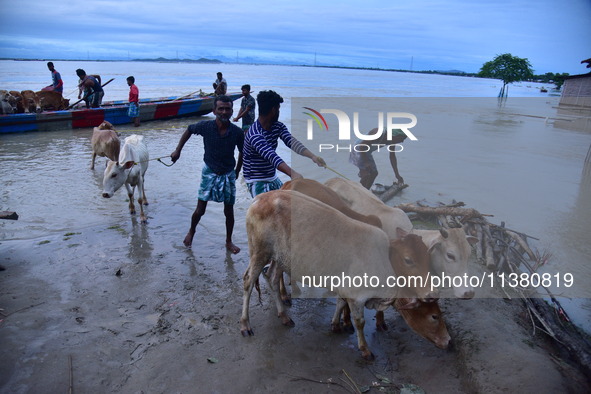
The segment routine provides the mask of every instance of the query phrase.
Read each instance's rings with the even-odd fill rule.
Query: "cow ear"
[[[470,245],[474,245],[475,244],[479,241],[477,237],[471,236],[467,236],[466,238]]]
[[[399,227],[396,228],[396,233],[399,239],[402,239],[408,235],[409,233],[403,229]]]
[[[404,300],[408,302],[401,305],[396,305],[396,309],[403,310],[409,310],[417,308],[420,304],[419,299],[417,298],[410,298]]]
[[[131,169],[134,165],[135,163],[132,161],[128,161],[123,164],[123,165],[125,168],[126,169]]]
[[[429,245],[428,246],[428,253],[431,254],[433,250],[437,247],[442,243],[440,239],[435,239],[434,242]]]

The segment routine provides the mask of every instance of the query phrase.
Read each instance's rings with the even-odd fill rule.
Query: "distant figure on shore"
[[[128,115],[134,122],[134,127],[140,127],[139,108],[139,90],[135,83],[135,79],[132,75],[127,78],[127,83],[130,88],[129,97],[129,104]]]
[[[78,98],[80,99],[82,94],[85,94],[82,97],[86,103],[86,108],[98,108],[102,103],[102,99],[104,95],[103,87],[102,89],[101,84],[101,79],[99,75],[87,75],[83,69],[77,69],[76,73],[80,80],[79,86],[79,93]]]
[[[226,228],[226,249],[235,254],[239,252],[240,248],[233,244],[232,239],[234,224],[234,208],[236,192],[236,179],[242,167],[242,157],[244,138],[244,134],[240,128],[230,122],[233,103],[232,99],[225,95],[215,96],[213,112],[216,118],[212,120],[206,120],[190,125],[182,135],[176,149],[171,155],[172,162],[176,162],[179,158],[184,145],[193,134],[202,136],[204,147],[204,162],[196,209],[192,215],[190,229],[183,242],[186,247],[191,247],[198,223],[205,213],[208,201],[223,202]],[[238,148],[239,153],[237,162],[234,156],[235,148]]]
[[[395,148],[388,148],[388,146],[402,143],[407,137],[405,133],[401,130],[393,130],[393,136],[392,140],[387,140],[387,133],[383,132],[379,139],[373,140],[368,150],[363,152],[353,151],[350,154],[349,162],[359,168],[360,183],[369,191],[378,175],[377,167],[372,154],[381,144],[381,150],[387,150],[389,154],[390,162],[392,168],[398,184],[403,185],[405,181],[400,174],[398,168]],[[367,135],[372,135],[378,133],[378,128],[374,128]],[[365,141],[359,139],[356,144],[365,144]]]
[[[326,166],[325,161],[311,152],[303,144],[293,137],[285,125],[278,121],[280,112],[280,105],[283,101],[282,97],[273,90],[259,92],[257,96],[257,101],[259,108],[259,115],[257,121],[253,124],[245,135],[244,148],[244,177],[249,191],[252,197],[273,190],[280,189],[283,184],[276,174],[277,169],[293,179],[303,178],[300,174],[290,167],[276,152],[279,137],[286,146],[296,153],[309,158],[319,166]]]
[[[251,96],[250,92],[251,86],[248,84],[246,84],[241,87],[243,98],[242,98],[240,110],[238,114],[232,121],[236,122],[240,119],[242,119],[242,130],[246,133],[255,120],[255,112],[256,104],[255,99]]]
[[[60,74],[57,70],[55,70],[53,62],[48,62],[47,65],[48,68],[51,73],[52,79],[52,85],[48,85],[48,86],[42,89],[42,90],[47,91],[55,91],[61,93],[59,94],[63,94],[63,81]]]
[[[214,93],[216,96],[219,95],[225,95],[227,91],[227,83],[223,76],[221,72],[217,72],[217,79],[213,82]]]

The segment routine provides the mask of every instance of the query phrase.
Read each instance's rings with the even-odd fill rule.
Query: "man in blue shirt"
[[[201,218],[205,213],[208,201],[223,202],[226,221],[226,249],[235,254],[241,250],[232,241],[232,236],[234,224],[234,207],[236,192],[235,182],[242,166],[242,154],[244,138],[244,134],[240,128],[230,122],[232,111],[232,99],[224,94],[214,98],[214,111],[215,119],[203,121],[190,125],[182,135],[176,149],[171,155],[172,162],[176,162],[179,158],[184,145],[193,134],[202,136],[204,143],[204,162],[197,206],[192,216],[190,229],[183,242],[186,247],[191,247],[197,226]],[[234,157],[234,151],[237,147],[239,152],[238,161]]]
[[[257,101],[259,108],[259,116],[257,120],[249,129],[245,136],[244,147],[244,177],[252,197],[265,192],[278,189],[283,185],[277,176],[276,169],[294,179],[303,178],[300,174],[290,167],[276,152],[279,137],[288,148],[301,155],[309,158],[319,166],[325,167],[326,163],[322,158],[315,155],[300,142],[292,136],[285,125],[278,121],[280,109],[280,105],[283,101],[282,97],[274,91],[261,91],[257,96]]]
[[[60,74],[57,70],[55,70],[53,62],[49,62],[48,61],[47,66],[52,75],[52,85],[47,86],[42,90],[50,90],[55,91],[61,93],[63,93],[63,81]]]
[[[87,107],[99,108],[102,102],[102,99],[104,95],[104,91],[101,85],[101,81],[92,75],[87,75],[83,69],[77,69],[76,72],[77,76],[80,78],[81,82],[79,85],[80,91],[84,91],[85,93],[84,99],[87,103]]]
[[[251,85],[246,84],[241,87],[243,98],[242,98],[240,110],[238,114],[232,121],[236,122],[240,119],[242,119],[242,130],[246,133],[255,120],[255,113],[256,103],[254,98],[250,94]]]

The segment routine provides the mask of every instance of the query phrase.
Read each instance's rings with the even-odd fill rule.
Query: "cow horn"
[[[449,235],[447,231],[443,228],[442,229],[441,227],[440,232],[444,239],[445,238],[447,239]]]

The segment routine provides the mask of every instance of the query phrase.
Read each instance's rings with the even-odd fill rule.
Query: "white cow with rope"
[[[130,214],[136,214],[133,197],[135,188],[137,186],[139,195],[138,200],[140,208],[140,221],[145,224],[147,220],[143,210],[143,205],[148,205],[144,189],[144,175],[148,167],[149,161],[149,155],[147,147],[143,140],[143,136],[133,134],[126,138],[120,152],[118,162],[109,160],[104,173],[103,184],[103,191],[102,196],[109,199],[124,183],[128,192]]]

